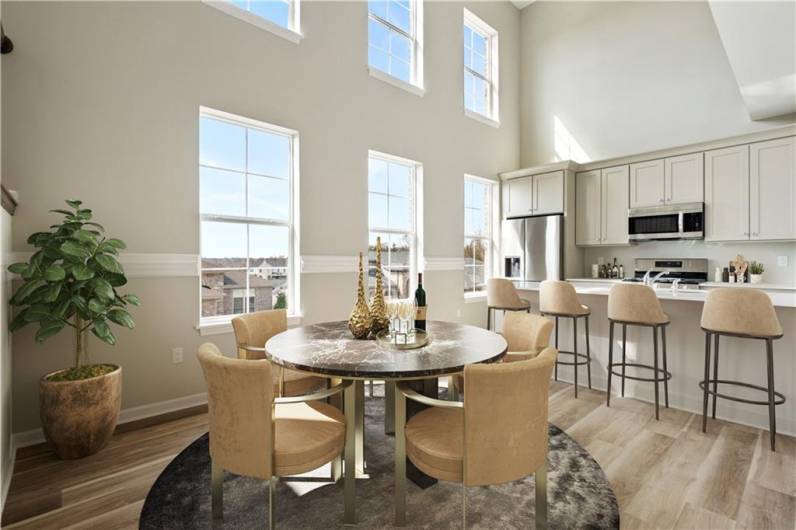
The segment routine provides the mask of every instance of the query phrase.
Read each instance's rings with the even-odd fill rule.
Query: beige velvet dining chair
[[[547,528],[547,489],[546,484],[548,437],[548,394],[551,375],[557,355],[555,348],[548,347],[535,358],[509,363],[467,365],[463,374],[468,387],[464,402],[439,400],[421,395],[404,383],[397,384],[395,422],[395,525],[406,525],[406,457],[423,472],[437,479],[463,483],[463,523],[466,528],[466,487],[495,485],[517,480],[535,474],[535,521],[537,529]],[[406,421],[406,398],[431,406]]]
[[[275,335],[287,330],[287,314],[285,309],[274,309],[239,315],[232,319],[232,324],[235,335],[239,358],[251,360],[266,358],[264,346],[269,339]],[[328,379],[297,371],[275,366],[273,370],[275,390],[278,396],[295,396],[305,394],[327,386]]]
[[[528,300],[520,298],[512,281],[505,278],[491,278],[487,280],[487,330],[492,328],[493,315],[495,310],[502,310],[504,313],[517,311],[524,312],[530,312],[531,303]]]
[[[346,419],[338,409],[321,401],[351,386],[351,381],[313,394],[293,397],[275,398],[271,363],[224,357],[213,343],[205,343],[199,347],[198,356],[208,389],[209,427],[209,449],[211,461],[211,486],[213,526],[219,526],[223,519],[223,479],[225,470],[235,474],[269,480],[269,528],[275,528],[275,489],[278,478],[307,472],[333,461],[338,463],[345,446],[347,457],[353,457],[354,438],[353,421]],[[353,517],[353,483],[354,477],[345,476],[345,518]]]

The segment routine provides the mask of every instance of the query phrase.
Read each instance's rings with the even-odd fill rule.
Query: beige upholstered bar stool
[[[608,308],[609,330],[609,350],[607,400],[606,406],[610,406],[612,374],[622,377],[622,394],[624,398],[625,379],[653,382],[655,398],[655,418],[659,420],[659,382],[664,382],[665,407],[669,408],[668,391],[668,381],[672,375],[667,371],[666,327],[670,322],[669,317],[665,314],[653,289],[645,285],[620,283],[613,286],[609,292]],[[626,334],[627,326],[651,327],[653,334],[653,343],[654,361],[652,366],[639,363],[626,363]],[[614,324],[622,324],[622,363],[613,363],[614,335]],[[652,370],[654,375],[650,378],[626,375],[626,366]],[[663,369],[659,368],[658,356],[658,333],[659,329],[662,337],[662,353]],[[613,371],[615,366],[622,366],[621,374]]]
[[[247,360],[265,359],[265,344],[272,336],[287,330],[287,312],[283,309],[261,311],[240,315],[232,319],[232,324],[238,349],[238,357]],[[278,396],[295,396],[305,394],[326,386],[329,381],[325,378],[319,377],[302,372],[278,367],[273,370],[275,389]]]
[[[540,284],[540,314],[544,316],[553,316],[555,321],[555,348],[562,354],[573,355],[573,362],[563,361],[557,358],[555,368],[555,379],[557,380],[558,368],[559,364],[573,366],[574,374],[574,390],[575,398],[578,398],[578,369],[582,364],[587,366],[588,388],[592,389],[591,378],[591,366],[589,334],[589,323],[590,309],[581,303],[573,285],[565,281],[547,280]],[[559,350],[559,318],[571,318],[573,325],[573,351]],[[585,338],[586,354],[578,353],[578,339],[577,328],[580,317],[585,321]]]
[[[519,311],[530,312],[530,301],[520,298],[513,283],[510,280],[502,278],[490,278],[487,282],[487,329],[492,329],[493,310],[512,311]]]
[[[706,432],[707,422],[708,394],[713,395],[712,418],[716,419],[716,401],[718,397],[738,402],[768,406],[770,427],[770,450],[775,451],[776,421],[775,406],[785,403],[785,396],[774,390],[773,340],[781,338],[784,334],[771,301],[764,292],[752,289],[732,288],[723,288],[708,291],[701,318],[701,327],[706,334],[704,379],[698,384],[704,391],[702,431]],[[718,379],[719,339],[721,335],[740,338],[763,340],[766,346],[767,370],[767,387],[739,381]],[[764,401],[749,400],[718,393],[718,384],[738,386],[766,392],[768,399]],[[711,341],[715,336],[715,343],[713,361],[713,378],[709,378]]]

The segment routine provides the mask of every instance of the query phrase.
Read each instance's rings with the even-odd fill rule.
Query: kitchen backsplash
[[[591,264],[598,263],[598,257],[604,257],[606,262],[616,257],[618,262],[624,265],[626,277],[633,274],[634,258],[705,258],[709,259],[708,281],[713,281],[713,272],[715,267],[726,267],[729,261],[738,254],[742,254],[746,260],[762,262],[765,266],[764,283],[796,284],[796,242],[768,243],[757,242],[711,243],[699,240],[683,241],[665,241],[645,242],[629,246],[611,247],[590,247],[585,249],[583,277],[591,277]],[[778,266],[778,256],[786,256],[787,266]]]

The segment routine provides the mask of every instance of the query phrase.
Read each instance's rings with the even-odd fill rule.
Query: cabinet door
[[[750,222],[751,240],[773,240],[796,239],[796,137],[750,144]]]
[[[533,209],[532,194],[532,177],[529,176],[505,181],[504,206],[504,214],[506,217],[530,215]]]
[[[602,169],[602,210],[601,220],[602,228],[601,232],[602,236],[601,245],[627,244],[629,240],[628,235],[628,183],[629,167],[625,165]]]
[[[533,176],[533,215],[543,214],[560,213],[564,211],[564,171],[552,172]]]
[[[677,204],[699,202],[703,202],[704,196],[704,158],[702,152],[665,159],[665,202],[669,204]]]
[[[663,159],[644,162],[630,165],[630,208],[657,206],[664,204],[664,163]]]
[[[749,145],[734,147],[705,152],[705,232],[707,241],[733,241],[749,239]]]
[[[576,245],[600,245],[601,235],[600,231],[601,225],[601,170],[593,170],[576,174]]]

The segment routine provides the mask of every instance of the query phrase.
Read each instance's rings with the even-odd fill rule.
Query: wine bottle
[[[418,284],[414,296],[416,308],[416,313],[414,323],[414,328],[421,330],[426,330],[426,294],[422,285],[422,273],[418,273]]]

